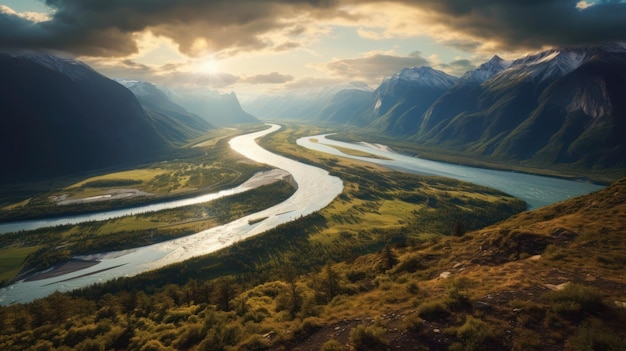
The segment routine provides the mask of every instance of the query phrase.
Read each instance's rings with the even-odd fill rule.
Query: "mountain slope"
[[[189,94],[182,96],[174,96],[173,101],[182,106],[187,110],[203,118],[210,124],[216,126],[220,126],[236,124],[259,123],[258,119],[243,110],[235,93],[225,94],[220,94],[216,92],[209,92],[206,94],[197,96]]]
[[[3,161],[3,172],[0,179],[20,180],[58,176],[71,173],[153,159],[170,148],[168,141],[161,137],[135,97],[130,91],[117,83],[99,74],[80,62],[47,55],[0,55],[0,103],[2,110],[0,121],[0,157]]]
[[[417,133],[416,140],[426,145],[451,147],[502,160],[528,160],[537,164],[550,165],[563,163],[576,164],[585,167],[626,167],[626,108],[622,98],[626,92],[626,49],[620,45],[597,46],[599,47],[554,49],[542,52],[513,61],[510,65],[500,67],[497,72],[483,81],[466,79],[481,76],[477,71],[470,72],[431,106],[425,115],[421,130]]]
[[[189,112],[184,108],[171,100],[168,95],[153,84],[146,82],[123,80],[116,80],[133,92],[148,114],[157,126],[157,129],[162,136],[167,139],[177,143],[184,143],[191,139],[198,137],[208,130],[213,128],[209,122],[202,118]]]
[[[371,107],[371,116],[367,122],[367,124],[392,135],[408,135],[418,132],[423,121],[422,117],[424,113],[436,99],[440,97],[443,93],[455,84],[458,78],[425,66],[417,68],[407,68],[389,78],[384,80],[374,93],[374,103]]]

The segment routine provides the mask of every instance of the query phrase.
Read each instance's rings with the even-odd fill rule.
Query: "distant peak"
[[[497,55],[494,55],[490,60],[480,65],[477,69],[467,72],[463,75],[461,79],[465,81],[470,81],[482,83],[510,66],[512,62],[503,59]]]
[[[391,77],[391,80],[399,80],[412,82],[426,86],[439,87],[450,87],[459,79],[442,71],[440,71],[428,66],[421,66],[419,67],[415,67],[405,68]]]

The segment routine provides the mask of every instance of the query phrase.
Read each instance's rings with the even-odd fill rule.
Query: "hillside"
[[[146,82],[123,80],[116,80],[133,92],[149,116],[157,126],[159,133],[166,139],[179,144],[185,143],[191,139],[196,138],[204,134],[209,130],[214,128],[211,124],[204,119],[188,111],[178,104],[172,101],[166,93],[151,83]]]
[[[414,139],[418,143],[431,146],[465,150],[470,154],[486,156],[505,161],[528,160],[537,165],[571,164],[589,168],[601,168],[624,167],[626,163],[626,147],[623,134],[626,129],[626,108],[621,97],[626,91],[626,49],[618,44],[585,48],[567,48],[545,51],[509,62],[496,59],[489,62],[490,71],[486,66],[467,73],[458,83],[435,102],[424,116],[424,123]],[[480,74],[489,71],[488,75]]]
[[[159,132],[159,128],[143,109],[135,97],[128,89],[96,72],[81,62],[48,55],[0,55],[0,102],[3,111],[0,118],[0,157],[3,161],[3,170],[0,179],[4,181],[22,181],[30,179],[43,179],[108,167],[148,161],[171,150],[170,141]]]
[[[189,94],[173,96],[172,100],[176,103],[182,106],[187,110],[201,117],[213,126],[222,126],[238,124],[251,124],[260,122],[257,118],[243,110],[235,93],[223,94],[216,92],[208,91],[207,93],[199,95]]]
[[[341,126],[358,127],[363,134],[412,144],[417,148],[414,152],[444,155],[452,153],[470,161],[477,159],[487,162],[533,168],[548,168],[583,172],[610,171],[619,175],[614,180],[624,175],[626,167],[626,107],[623,97],[626,92],[626,44],[617,43],[584,47],[566,47],[547,50],[512,60],[505,60],[496,56],[458,78],[426,66],[406,68],[387,78],[372,92],[347,88],[338,90],[328,89],[321,93],[305,95],[261,98],[250,106],[253,110],[273,118],[299,119],[310,123],[329,122]]]

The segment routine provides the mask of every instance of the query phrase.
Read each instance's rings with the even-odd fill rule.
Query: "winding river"
[[[0,304],[9,304],[19,302],[28,302],[56,291],[67,291],[116,278],[129,276],[218,250],[234,243],[323,208],[331,202],[343,190],[343,183],[339,178],[329,175],[327,171],[274,154],[258,146],[255,140],[280,129],[279,125],[272,125],[266,130],[236,137],[230,141],[231,148],[249,159],[282,169],[291,174],[298,187],[295,193],[286,201],[267,209],[239,219],[224,225],[181,238],[135,249],[77,257],[78,259],[97,261],[93,266],[80,270],[50,278],[33,281],[21,281],[0,290]],[[519,173],[490,170],[436,162],[398,154],[382,146],[364,143],[352,144],[327,139],[325,134],[298,139],[297,143],[301,146],[331,154],[374,163],[398,170],[427,175],[439,175],[458,179],[498,189],[522,199],[528,203],[531,209],[601,189],[598,185]],[[386,158],[379,159],[346,155],[332,145],[355,149]],[[205,196],[225,196],[244,191],[251,187],[243,184],[236,188]],[[56,225],[47,221],[41,225]],[[211,200],[204,197],[203,202]],[[111,213],[98,218],[103,219]],[[261,218],[267,218],[257,222]]]
[[[530,209],[537,208],[601,189],[603,186],[589,183],[508,171],[501,171],[457,165],[411,157],[397,153],[382,145],[363,143],[350,143],[333,140],[326,137],[328,134],[304,137],[297,140],[298,145],[311,149],[339,156],[370,162],[394,169],[415,174],[444,176],[500,190],[525,201]],[[346,154],[332,146],[354,149],[384,158],[383,159],[355,156]]]
[[[316,211],[328,205],[343,189],[343,183],[339,178],[329,175],[327,171],[274,154],[258,146],[255,140],[263,136],[277,131],[280,127],[272,124],[269,129],[236,137],[230,140],[231,148],[249,159],[282,169],[290,173],[298,186],[296,192],[285,201],[272,207],[221,226],[181,238],[135,249],[78,257],[78,259],[100,261],[88,268],[51,278],[32,281],[21,281],[0,290],[0,304],[23,303],[48,295],[55,291],[67,291],[116,278],[134,275],[221,249],[239,241]],[[249,221],[264,217],[268,218],[250,225]]]

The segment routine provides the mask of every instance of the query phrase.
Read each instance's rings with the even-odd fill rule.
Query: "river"
[[[327,171],[274,154],[258,146],[255,140],[281,128],[277,125],[272,125],[267,130],[235,137],[229,142],[232,149],[248,158],[289,172],[298,186],[296,192],[284,202],[267,209],[220,226],[185,237],[140,248],[79,257],[78,259],[100,261],[88,268],[51,278],[33,281],[21,281],[0,290],[0,304],[5,305],[18,302],[25,303],[48,295],[55,291],[67,291],[116,278],[130,276],[218,250],[239,241],[321,209],[328,205],[343,189],[343,183],[339,178],[329,175]],[[265,217],[268,219],[252,224],[248,221]]]
[[[286,171],[291,174],[298,187],[295,193],[286,201],[267,209],[212,229],[174,240],[135,249],[78,257],[84,260],[94,260],[99,262],[88,268],[51,278],[27,282],[21,281],[0,290],[0,304],[9,304],[17,302],[28,302],[56,291],[67,291],[116,278],[129,276],[212,252],[325,207],[343,190],[343,184],[339,178],[329,175],[327,171],[274,154],[258,146],[255,140],[281,128],[277,125],[272,125],[267,130],[236,137],[229,142],[232,149],[248,158]],[[532,209],[601,189],[598,185],[526,174],[461,166],[426,160],[398,154],[380,145],[344,143],[328,139],[323,135],[300,138],[297,142],[301,146],[328,153],[374,163],[395,169],[419,174],[445,176],[495,188],[520,198],[527,202]],[[387,160],[347,155],[336,149],[332,145],[355,149],[386,158]],[[267,217],[258,223],[254,220]]]
[[[68,217],[48,218],[19,221],[0,224],[0,234],[13,232],[33,230],[37,229],[65,225],[70,225],[95,221],[100,221],[140,214],[176,208],[213,201],[220,198],[242,193],[255,188],[274,179],[283,178],[283,172],[268,171],[270,172],[259,172],[242,184],[234,188],[223,190],[215,193],[211,193],[183,199],[173,200],[167,200],[162,202],[146,205],[106,211],[76,215]]]
[[[602,189],[602,186],[586,182],[581,182],[562,179],[508,171],[502,171],[451,164],[412,157],[394,152],[383,145],[364,143],[350,143],[333,140],[325,137],[329,134],[304,137],[297,140],[298,145],[311,149],[335,155],[373,163],[394,169],[415,174],[443,176],[497,189],[523,200],[528,204],[530,210]],[[348,155],[333,147],[334,146],[358,150],[387,159],[381,159]]]

